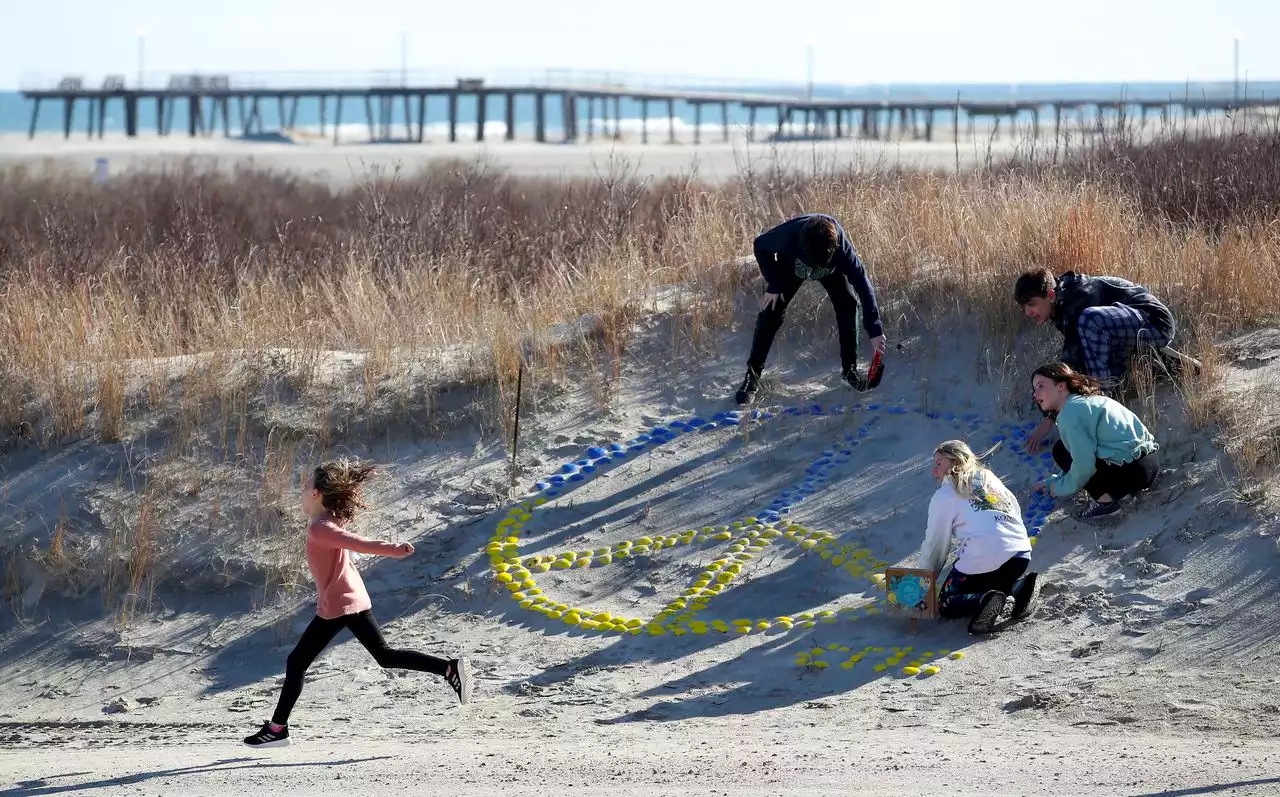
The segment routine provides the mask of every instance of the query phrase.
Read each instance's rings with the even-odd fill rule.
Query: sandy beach
[[[753,143],[737,135],[729,143],[709,136],[698,146],[687,140],[672,144],[656,134],[647,145],[636,140],[571,144],[524,141],[397,143],[366,143],[354,134],[350,143],[333,144],[328,141],[264,142],[233,139],[141,136],[133,141],[121,136],[90,140],[74,134],[70,139],[42,134],[31,140],[20,134],[0,135],[0,165],[22,163],[37,168],[52,166],[92,175],[98,158],[106,158],[110,174],[187,158],[223,169],[250,162],[262,167],[304,174],[339,183],[351,181],[375,169],[385,171],[399,167],[410,172],[432,163],[450,159],[491,161],[520,176],[591,178],[618,167],[656,178],[695,174],[712,182],[740,175],[746,168],[767,169],[776,164],[801,173],[850,167],[892,167],[955,170],[958,158],[962,169],[1010,155],[1026,143],[1006,136],[996,141],[982,135],[962,141],[957,149],[955,141],[803,140]],[[1052,137],[1040,144],[1052,147]]]
[[[428,734],[393,728],[357,743],[333,738],[308,747],[279,750],[268,759],[214,744],[197,745],[192,733],[176,745],[131,745],[125,736],[98,740],[105,748],[93,752],[62,749],[0,754],[12,795],[105,794],[197,794],[218,797],[283,789],[324,797],[341,797],[353,791],[384,795],[450,794],[479,797],[505,792],[538,797],[567,794],[630,797],[638,795],[871,795],[925,789],[952,797],[995,795],[1127,795],[1131,797],[1189,797],[1193,795],[1268,795],[1279,789],[1280,744],[1270,740],[1245,742],[1168,737],[1142,732],[1109,734],[1030,725],[999,730],[920,723],[875,727],[873,721],[890,715],[883,712],[853,719],[827,707],[805,710],[799,723],[736,723],[728,725],[692,722],[674,734],[658,729],[581,727],[488,715],[484,719],[503,729],[495,738]],[[912,738],[928,738],[930,747],[912,750]]]
[[[310,596],[266,603],[255,592],[195,571],[157,589],[146,618],[123,631],[86,599],[26,587],[23,617],[9,626],[0,649],[0,757],[9,795],[305,792],[401,794],[876,794],[911,788],[951,795],[1260,795],[1276,793],[1277,646],[1271,596],[1277,568],[1275,514],[1232,500],[1207,432],[1190,432],[1177,394],[1162,387],[1155,433],[1162,444],[1162,482],[1114,523],[1098,526],[1071,519],[1066,504],[1044,511],[1033,561],[1042,578],[1034,616],[988,637],[969,637],[960,623],[925,622],[913,636],[870,578],[874,561],[910,562],[923,536],[931,448],[945,439],[1008,440],[992,466],[1020,496],[1047,466],[1015,443],[1035,419],[1024,404],[1003,401],[998,383],[971,378],[982,361],[980,341],[957,322],[896,341],[882,389],[864,397],[841,388],[833,370],[835,335],[781,337],[759,416],[728,423],[726,391],[751,333],[746,306],[710,357],[666,356],[674,322],[661,311],[638,321],[619,394],[607,410],[582,382],[571,378],[542,398],[524,425],[522,496],[504,497],[506,446],[456,424],[427,439],[384,440],[358,452],[392,465],[358,531],[418,547],[409,560],[365,558],[360,566],[391,644],[473,659],[478,680],[473,704],[461,707],[439,679],[380,668],[346,634],[315,664],[295,713],[290,749],[254,751],[239,744],[271,712],[289,649],[314,610]],[[485,545],[515,531],[522,558],[662,537],[667,545],[608,564],[536,573],[540,593],[583,613],[637,621],[638,633],[577,626],[526,609],[490,568]],[[740,576],[701,613],[703,632],[653,635],[646,624],[728,545],[697,529],[772,530]],[[10,507],[48,513],[68,471],[92,480],[91,451],[32,462],[8,479]],[[592,449],[619,444],[633,455],[552,492],[537,486]],[[1247,380],[1280,368],[1257,337],[1237,342],[1230,380]],[[750,525],[779,495],[794,506],[783,524]],[[675,421],[689,427],[661,443],[640,435]],[[251,508],[254,496],[231,494],[223,511]],[[818,549],[801,544],[811,529],[830,534]],[[936,674],[903,673],[916,660]],[[357,374],[361,354],[339,359]]]
[[[908,790],[950,795],[1183,797],[1280,794],[1280,639],[1275,607],[1280,516],[1273,499],[1242,493],[1217,430],[1173,383],[1158,382],[1143,410],[1160,445],[1161,481],[1105,523],[1074,519],[1075,501],[1035,502],[1029,490],[1053,468],[1048,453],[1026,451],[1025,436],[1041,417],[1028,403],[1027,377],[1061,339],[1028,327],[1005,349],[965,313],[885,304],[890,343],[885,381],[874,393],[854,394],[835,373],[839,350],[827,298],[811,287],[789,312],[755,407],[732,403],[759,305],[744,291],[695,343],[686,337],[707,278],[628,299],[616,383],[603,386],[599,371],[568,364],[539,384],[522,419],[514,488],[508,441],[477,421],[478,408],[494,406],[493,384],[478,385],[456,351],[414,351],[411,371],[372,385],[371,351],[306,352],[315,367],[305,382],[278,375],[296,351],[194,353],[125,365],[164,376],[139,389],[176,404],[201,359],[225,358],[271,401],[243,395],[242,416],[296,442],[284,471],[325,444],[386,466],[355,532],[417,547],[409,559],[357,558],[389,644],[473,661],[475,699],[464,707],[437,677],[379,667],[345,631],[312,667],[290,725],[292,747],[261,751],[240,743],[272,714],[289,652],[316,611],[310,580],[290,595],[263,586],[287,571],[277,552],[249,545],[237,523],[264,515],[304,537],[300,512],[263,506],[268,489],[229,465],[168,455],[168,420],[141,408],[118,442],[77,439],[48,453],[16,439],[3,453],[5,541],[22,538],[2,577],[12,613],[0,621],[0,795],[250,794],[639,795],[877,795]],[[716,181],[776,163],[805,172],[852,164],[955,170],[986,161],[988,140],[952,141],[557,145],[526,142],[397,144],[110,138],[101,141],[0,135],[0,163],[90,175],[104,157],[111,175],[188,159],[229,169],[246,162],[344,184],[377,169],[414,169],[446,159],[488,159],[521,176],[590,177],[617,169],[658,178],[691,173]],[[887,565],[913,564],[925,530],[934,446],[959,437],[978,450],[1000,444],[989,463],[1027,508],[1040,582],[1031,616],[972,637],[961,622],[923,620],[914,634],[872,577]],[[105,609],[98,568],[109,519],[140,494],[124,480],[144,459],[177,490],[153,533],[170,546],[155,555],[157,581],[134,595],[140,611],[128,619]],[[1271,395],[1280,378],[1280,333],[1266,328],[1218,340],[1223,394]],[[228,439],[230,426],[204,415],[182,431],[193,439]],[[405,415],[396,432],[361,433],[361,417]],[[1021,144],[1007,138],[990,143],[990,158],[1013,155]],[[565,335],[572,342],[599,329],[592,314]],[[327,401],[346,412],[350,428],[331,428]],[[199,513],[216,496],[218,524]],[[756,268],[745,250],[737,268]]]
[[[799,130],[774,141],[767,130],[750,142],[742,128],[732,128],[727,141],[719,128],[704,130],[699,144],[683,122],[670,142],[663,120],[653,120],[648,143],[633,129],[612,140],[601,135],[573,143],[560,142],[553,134],[546,144],[526,138],[504,141],[501,130],[489,131],[486,142],[475,142],[474,124],[460,126],[457,142],[449,142],[445,132],[435,129],[425,142],[371,141],[365,125],[344,125],[340,143],[334,144],[331,131],[303,130],[247,138],[236,136],[189,137],[179,132],[163,137],[145,131],[132,140],[117,132],[91,139],[75,129],[68,139],[57,133],[40,133],[30,139],[22,133],[0,133],[0,165],[20,163],[36,168],[60,168],[93,175],[98,158],[106,158],[109,174],[187,159],[226,170],[241,162],[315,177],[335,183],[347,183],[373,171],[413,170],[447,159],[498,163],[516,176],[590,178],[617,169],[655,178],[696,175],[714,183],[739,175],[748,168],[763,170],[779,167],[801,174],[856,168],[898,168],[948,171],[967,170],[1014,156],[1066,154],[1097,135],[1096,128],[1067,121],[1056,138],[1052,123],[1042,125],[1038,139],[1026,122],[1015,127],[979,120],[955,137],[949,124],[939,124],[933,141],[895,134],[886,139],[809,137]],[[1170,123],[1129,121],[1131,135],[1148,140],[1164,132],[1201,131],[1220,132],[1239,124],[1272,125],[1274,113],[1257,111],[1228,120],[1220,117],[1172,118]]]

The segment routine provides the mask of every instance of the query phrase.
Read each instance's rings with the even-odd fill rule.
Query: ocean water
[[[815,99],[959,101],[975,103],[1062,99],[1114,101],[1124,99],[1130,102],[1190,99],[1231,99],[1233,91],[1232,83],[1075,84],[999,85],[932,84],[881,86],[814,86]],[[652,139],[662,140],[673,127],[677,135],[687,135],[696,122],[694,106],[677,100],[670,120],[666,102],[649,102],[646,123],[639,100],[621,99],[619,128],[625,133],[640,134],[646,127]],[[17,92],[0,92],[0,133],[27,133],[33,104]],[[368,110],[362,98],[345,98],[343,105],[343,140],[364,140],[370,136]],[[427,136],[436,140],[448,133],[448,99],[437,96],[428,99],[426,116]],[[516,135],[526,139],[535,133],[535,104],[532,96],[517,96],[515,114]],[[486,138],[501,138],[505,133],[505,97],[489,96],[486,108]],[[474,139],[478,105],[474,95],[459,98],[458,138]],[[63,130],[63,103],[46,101],[41,107],[36,130],[42,133],[57,133]],[[296,128],[319,133],[320,105],[315,98],[305,98],[297,107]],[[545,124],[549,139],[562,135],[563,109],[558,95],[547,96]],[[265,132],[281,129],[280,108],[274,100],[263,100],[259,109]],[[721,134],[721,107],[704,105],[701,123],[705,137]],[[142,101],[139,108],[139,123],[142,134],[153,134],[158,126],[155,101]],[[1250,99],[1280,96],[1280,82],[1242,85],[1241,96]],[[123,133],[123,102],[108,103],[105,131],[109,134]],[[760,85],[732,89],[735,94],[795,95],[796,87]],[[406,137],[403,100],[391,101],[391,138]],[[88,103],[81,103],[73,110],[72,137],[85,137],[89,121]],[[186,100],[182,100],[173,111],[171,136],[186,136]],[[777,125],[777,112],[765,106],[756,112],[757,131],[763,132]],[[599,101],[591,109],[596,133],[604,129],[606,112],[612,129],[613,101],[607,111]],[[241,109],[234,99],[230,108],[230,132],[233,137],[243,132]],[[748,111],[737,104],[729,104],[729,123],[736,127],[748,123]],[[587,100],[579,99],[579,134],[587,134]],[[377,130],[383,118],[379,100],[372,101],[373,124]],[[327,133],[331,136],[336,102],[330,98],[327,111]],[[951,113],[944,112],[935,122],[944,128],[951,123]],[[412,101],[410,115],[416,130],[417,101]],[[796,114],[792,121],[803,122],[803,114]],[[701,87],[690,84],[684,88],[698,91]],[[1020,122],[1031,120],[1028,112]],[[212,108],[206,104],[207,118]]]

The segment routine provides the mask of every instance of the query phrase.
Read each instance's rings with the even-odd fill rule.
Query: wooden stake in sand
[[[936,589],[936,578],[933,571],[915,568],[889,567],[884,570],[886,597],[892,615],[909,618],[911,633],[918,634],[918,619],[938,619],[938,613]]]
[[[514,490],[517,469],[517,454],[522,396],[523,358],[518,364],[517,387],[515,404],[514,423],[512,447],[512,457],[509,476],[509,489]]]
[[[511,466],[507,475],[507,488],[508,492],[516,489],[516,450],[520,444],[520,405],[525,386],[525,361],[522,357],[516,372],[516,421],[511,436]]]

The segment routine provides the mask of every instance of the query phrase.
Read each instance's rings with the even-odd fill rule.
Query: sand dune
[[[524,422],[516,531],[505,489],[506,446],[460,421],[431,437],[362,441],[354,451],[392,466],[360,531],[417,545],[413,558],[361,562],[377,613],[393,645],[472,656],[479,676],[474,704],[459,708],[442,682],[415,674],[382,670],[346,635],[313,668],[293,719],[294,748],[253,752],[238,742],[271,712],[289,649],[314,610],[309,597],[274,603],[230,577],[222,585],[162,584],[145,618],[121,632],[92,596],[43,589],[4,633],[0,654],[0,756],[12,794],[243,793],[282,788],[308,793],[871,794],[910,787],[942,794],[1077,795],[1269,794],[1277,790],[1275,589],[1277,520],[1267,509],[1237,501],[1210,431],[1191,431],[1177,391],[1163,384],[1151,425],[1163,447],[1161,484],[1117,521],[1099,527],[1072,520],[1067,506],[1030,507],[1042,591],[1033,617],[987,638],[969,637],[960,623],[925,623],[913,637],[868,577],[879,562],[909,562],[923,536],[932,448],[957,436],[983,446],[1003,437],[993,466],[1020,496],[1049,465],[1017,444],[1036,417],[1019,397],[1035,355],[1023,351],[1003,371],[991,372],[981,338],[950,321],[900,342],[878,393],[855,395],[836,381],[834,335],[801,340],[798,320],[780,337],[758,414],[734,415],[728,399],[751,331],[747,307],[710,356],[671,351],[672,321],[661,313],[638,322],[617,393],[605,403],[582,372],[547,390]],[[590,551],[592,565],[533,573],[539,593],[566,607],[557,618],[532,611],[494,575],[485,547],[513,535],[519,557]],[[90,445],[56,458],[9,459],[10,507],[48,513],[51,486],[104,456]],[[648,627],[737,538],[754,554],[679,634]],[[594,448],[625,454],[575,480],[572,466]],[[1278,367],[1251,347],[1232,373]],[[938,665],[937,674],[908,676],[901,670],[915,660]],[[630,555],[598,561],[598,549],[632,542]],[[254,502],[252,492],[228,496],[227,513]],[[78,489],[106,489],[89,478]]]

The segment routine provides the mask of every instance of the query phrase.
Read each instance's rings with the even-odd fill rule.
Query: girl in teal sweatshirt
[[[1032,378],[1033,396],[1040,409],[1056,420],[1060,441],[1053,446],[1053,458],[1063,473],[1037,486],[1037,492],[1046,492],[1055,497],[1069,497],[1084,489],[1095,503],[1079,516],[1084,519],[1106,516],[1119,510],[1124,497],[1151,487],[1159,472],[1157,456],[1158,444],[1139,418],[1121,403],[1101,394],[1098,381],[1074,371],[1064,363],[1053,363],[1037,369]]]

